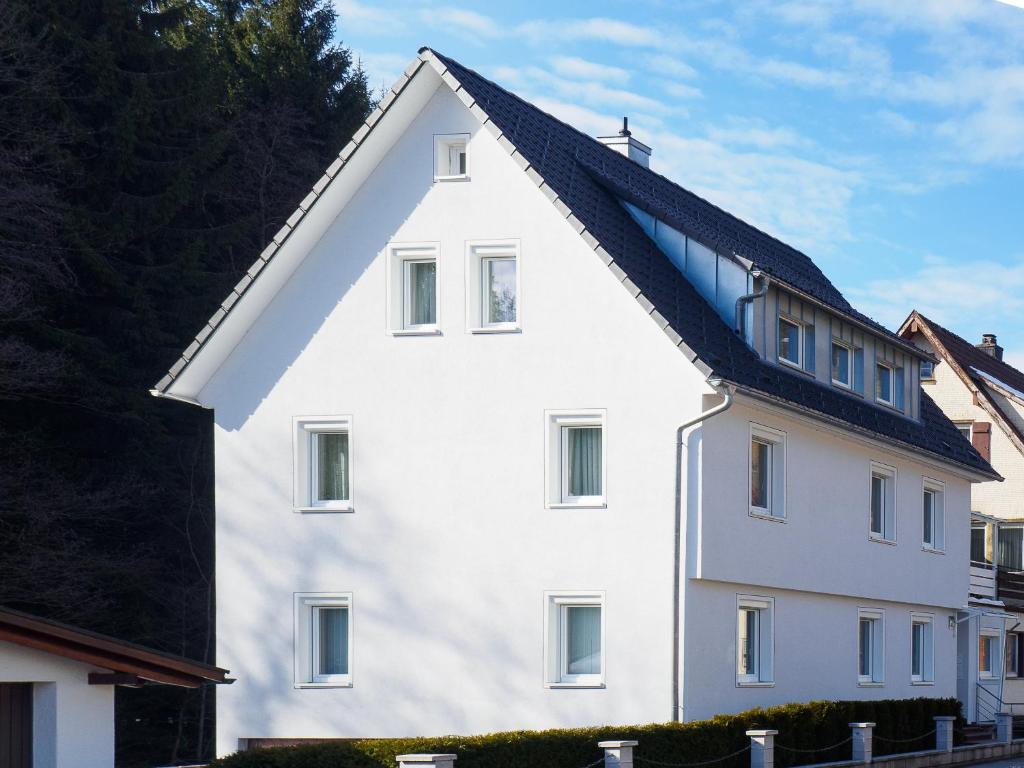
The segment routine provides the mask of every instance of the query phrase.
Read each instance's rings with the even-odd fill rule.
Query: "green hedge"
[[[241,752],[214,762],[210,768],[396,768],[395,755],[410,753],[457,753],[456,768],[582,768],[602,757],[597,741],[619,739],[639,740],[636,756],[666,763],[686,764],[716,759],[740,750],[750,743],[744,731],[754,728],[777,728],[775,760],[780,767],[849,759],[850,743],[831,749],[822,749],[846,740],[850,735],[849,722],[876,722],[874,754],[888,754],[934,748],[934,734],[909,742],[904,740],[932,732],[934,715],[956,715],[961,726],[960,705],[956,699],[917,699],[833,702],[822,701],[751,710],[735,715],[722,715],[706,721],[631,726],[508,732],[485,735],[339,741],[293,747],[279,747]],[[748,752],[707,768],[743,768],[750,765]]]

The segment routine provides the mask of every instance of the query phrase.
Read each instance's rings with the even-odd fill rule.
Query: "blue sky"
[[[996,332],[1010,362],[1024,369],[1024,17],[1023,0],[800,0],[736,2],[651,0],[612,2],[425,3],[414,0],[334,0],[339,16],[339,38],[360,57],[374,87],[391,84],[424,43],[440,50],[592,135],[614,133],[627,113],[635,136],[653,147],[652,167],[686,187],[809,254],[855,306],[893,328],[915,307],[973,342],[984,332]]]

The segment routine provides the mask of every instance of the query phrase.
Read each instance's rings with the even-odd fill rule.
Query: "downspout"
[[[680,722],[680,649],[679,645],[681,612],[680,607],[681,585],[680,575],[681,557],[682,495],[683,451],[683,432],[689,428],[727,410],[733,404],[733,395],[727,387],[723,387],[723,380],[719,377],[711,377],[706,382],[724,398],[722,402],[681,424],[676,430],[676,458],[673,589],[673,637],[672,706],[671,721]]]
[[[762,284],[761,289],[755,292],[743,295],[737,298],[735,306],[735,327],[741,338],[745,340],[745,305],[752,302],[757,299],[766,295],[770,281],[768,275],[759,269],[754,269],[750,272],[754,280],[762,279]]]

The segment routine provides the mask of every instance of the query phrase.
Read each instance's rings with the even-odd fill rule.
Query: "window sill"
[[[792,362],[786,358],[777,357],[777,359],[780,364],[785,367],[792,370],[792,371],[800,373],[811,378],[815,378],[814,372],[803,368],[801,364]]]
[[[330,506],[295,507],[293,511],[305,514],[326,513],[349,513],[354,512],[354,507],[350,504],[344,505]]]
[[[552,689],[603,689],[607,687],[604,682],[596,683],[575,683],[550,682],[545,683],[545,687]]]
[[[747,682],[737,681],[736,687],[741,688],[773,688],[775,685],[774,681],[767,681]]]
[[[342,688],[352,688],[354,684],[350,681],[348,682],[335,682],[317,683],[311,682],[297,683],[293,684],[295,689]]]
[[[583,503],[563,502],[553,503],[555,502],[549,502],[546,508],[555,509],[607,509],[607,502],[587,502]]]
[[[880,682],[870,681],[872,682],[858,682],[858,687],[869,688],[881,688],[885,685],[884,681]]]
[[[470,176],[467,174],[459,174],[461,175],[449,176],[434,176],[434,182],[466,182],[470,181]]]
[[[875,404],[893,411],[897,413],[904,413],[894,403],[888,402],[875,398]]]
[[[911,686],[934,686],[934,681],[925,681],[911,681]]]
[[[394,336],[437,336],[441,335],[441,330],[437,328],[426,328],[422,329],[390,329],[389,333]]]
[[[939,549],[926,545],[922,545],[922,551],[933,554],[941,555],[945,555],[947,553],[943,550]]]
[[[748,511],[749,517],[780,523],[787,523],[787,518],[783,515],[773,515],[768,513],[756,511],[752,509]]]
[[[487,335],[488,334],[498,334],[521,333],[522,329],[517,325],[513,326],[504,326],[482,327],[469,328],[468,331],[471,334]]]
[[[831,379],[831,382],[833,386],[849,393],[854,391],[852,384],[848,384],[839,380]]]
[[[882,544],[890,546],[896,546],[897,544],[896,540],[891,540],[879,537],[880,536],[870,535],[869,540],[870,542]]]

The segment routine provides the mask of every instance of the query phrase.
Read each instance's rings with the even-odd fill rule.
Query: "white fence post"
[[[1013,741],[1013,717],[1011,713],[1007,712],[999,712],[995,714],[996,722],[996,740],[1001,743],[1008,744]]]
[[[604,749],[605,753],[604,764],[605,768],[633,768],[633,748],[638,746],[638,741],[607,741],[599,742],[598,746]]]
[[[774,768],[774,737],[778,734],[778,730],[749,730],[745,733],[751,740],[751,758],[750,762],[751,768]]]
[[[455,754],[406,754],[399,755],[395,758],[400,768],[454,768],[454,763],[457,757]]]
[[[875,723],[871,722],[849,723],[852,730],[852,760],[871,764],[873,756],[873,730]]]
[[[936,725],[936,750],[942,752],[952,752],[953,746],[953,726],[956,718],[953,716],[934,716],[933,719]]]

